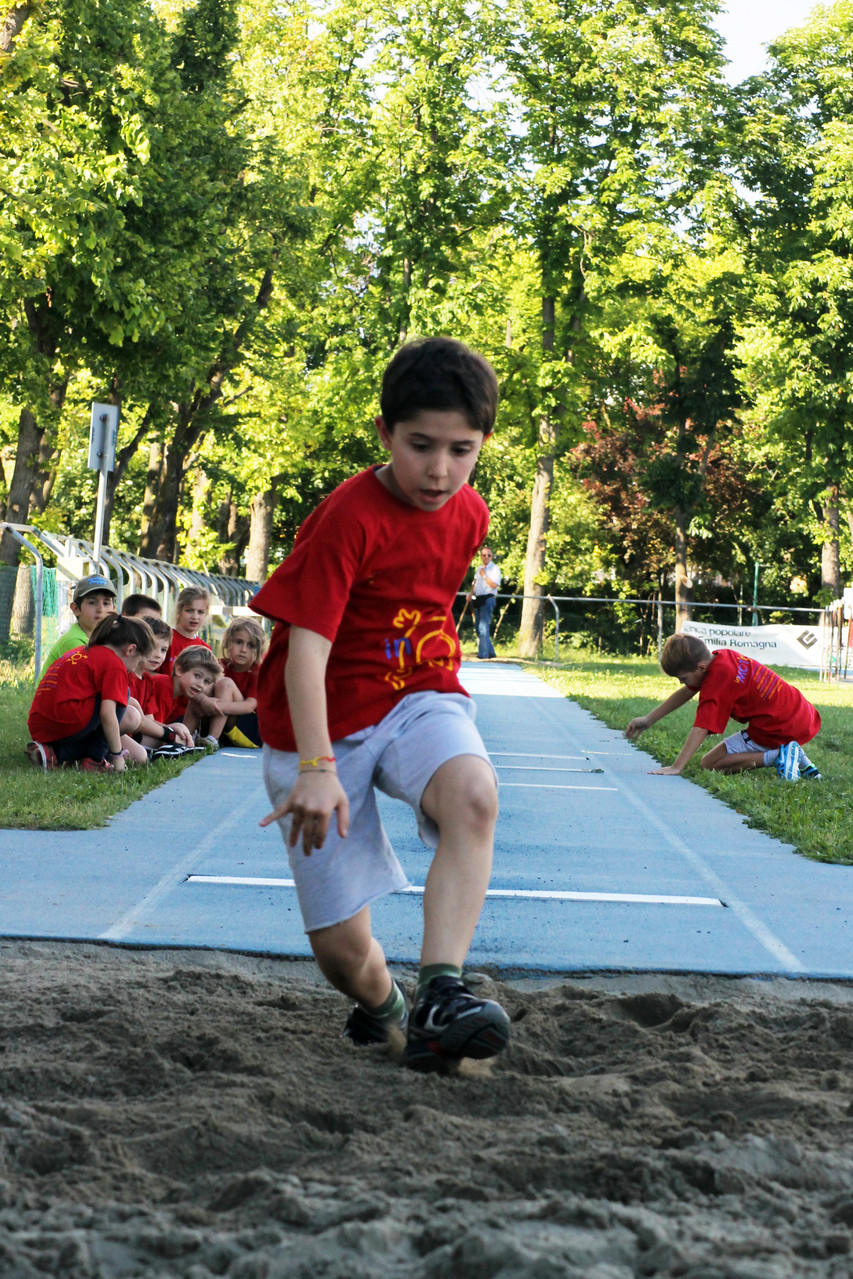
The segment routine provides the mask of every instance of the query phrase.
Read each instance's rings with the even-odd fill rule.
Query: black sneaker
[[[189,753],[193,749],[181,745],[177,743],[165,743],[152,749],[150,756],[151,759],[171,758],[177,758]]]
[[[392,1025],[374,1018],[358,1005],[354,1005],[340,1038],[350,1039],[356,1046],[362,1047],[389,1042],[391,1028],[405,1033],[408,1024],[409,1010],[408,1001],[399,984],[395,983],[397,990],[403,995],[405,1010],[401,1021]]]
[[[424,1071],[441,1069],[444,1065],[464,1057],[483,1059],[498,1055],[508,1044],[510,1022],[506,1011],[497,1002],[473,996],[460,978],[446,975],[433,978],[422,997],[416,1002],[410,1019],[404,1060],[406,1065]]]

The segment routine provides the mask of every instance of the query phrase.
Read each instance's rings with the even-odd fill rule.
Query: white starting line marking
[[[618,787],[594,785],[563,785],[556,783],[521,783],[501,782],[501,789],[514,788],[576,789],[599,791],[617,791]]]
[[[486,897],[549,900],[616,902],[620,903],[678,905],[723,907],[724,903],[717,898],[681,896],[547,890],[488,889]],[[186,877],[186,883],[198,883],[289,888],[295,887],[295,880],[265,877],[211,876],[192,874]],[[410,886],[398,891],[402,894],[424,894],[423,886]]]
[[[532,765],[528,765],[518,766],[498,764],[497,768],[503,771],[526,771],[543,772],[541,771],[568,773],[588,773],[596,771],[594,768],[564,768],[548,766]]]
[[[558,755],[523,752],[501,752],[489,751],[490,758],[513,758],[563,760],[583,760],[592,755],[624,755],[626,751],[613,751],[588,749],[581,755]]]

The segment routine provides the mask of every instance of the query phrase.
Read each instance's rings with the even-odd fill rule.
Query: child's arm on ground
[[[635,739],[660,719],[684,705],[694,697],[697,690],[683,686],[672,694],[662,703],[644,716],[637,717],[631,720],[625,731],[626,736],[631,739]]]
[[[117,772],[124,772],[125,760],[122,754],[121,733],[114,700],[103,699],[100,708],[100,719],[110,754],[110,762]]]
[[[292,724],[300,760],[321,760],[317,767],[308,767],[300,771],[295,783],[285,801],[261,820],[262,827],[291,813],[293,819],[288,843],[295,847],[301,832],[303,850],[306,856],[324,844],[331,815],[336,814],[339,835],[346,837],[348,827],[349,806],[346,794],[337,777],[335,764],[324,759],[333,755],[328,729],[325,675],[331,643],[318,633],[294,626],[290,632],[288,657],[285,672],[285,685]]]
[[[708,735],[708,729],[693,727],[690,731],[680,753],[672,765],[657,769],[650,770],[650,773],[661,775],[681,775],[688,762],[700,748]]]

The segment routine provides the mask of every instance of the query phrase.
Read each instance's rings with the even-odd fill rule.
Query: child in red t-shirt
[[[247,703],[253,703],[251,710],[237,716],[229,715],[222,735],[232,746],[257,747],[262,744],[256,711],[258,686],[258,674],[266,643],[266,636],[262,624],[255,618],[242,617],[232,621],[223,635],[220,646],[220,658],[223,669],[223,675],[231,680]]]
[[[472,703],[458,681],[460,649],[452,617],[453,599],[488,528],[488,509],[467,482],[497,415],[497,380],[488,361],[452,339],[432,338],[406,344],[394,356],[384,373],[376,431],[391,460],[344,481],[302,524],[291,554],[254,598],[251,608],[275,621],[273,636],[259,675],[258,714],[264,745],[265,781],[274,809],[260,824],[281,823],[306,931],[321,971],[336,988],[356,1001],[343,1033],[358,1045],[387,1041],[393,1031],[406,1031],[405,1063],[415,1069],[437,1070],[464,1057],[491,1058],[509,1041],[509,1019],[499,1004],[470,993],[460,977],[490,877],[497,806],[496,775],[473,721]],[[369,902],[408,883],[379,820],[375,789],[405,800],[416,812],[422,839],[435,850],[423,901],[424,933],[412,1016],[371,929]]]
[[[666,775],[680,775],[709,734],[723,733],[731,717],[748,727],[726,738],[701,759],[702,768],[731,773],[775,765],[778,775],[785,780],[820,780],[820,773],[802,749],[820,731],[821,719],[817,709],[796,689],[767,666],[735,650],[723,649],[711,653],[702,640],[690,634],[671,635],[661,654],[661,668],[679,680],[683,687],[646,715],[631,720],[625,734],[632,739],[699,693],[699,703],[694,724],[674,764],[651,772]]]
[[[159,669],[168,651],[171,639],[171,627],[159,618],[152,617],[147,621],[154,637],[154,647],[151,654],[146,657],[143,671],[133,690],[143,715],[138,733],[139,739],[145,747],[153,751],[153,757],[177,756],[194,747],[191,731],[179,719],[170,723],[169,714],[174,699],[173,676],[159,673]]]
[[[175,607],[175,619],[168,654],[161,667],[161,673],[170,674],[175,657],[184,649],[191,646],[202,645],[210,649],[210,645],[198,635],[208,621],[210,609],[210,596],[205,589],[198,587],[186,587],[178,595]]]
[[[25,751],[33,764],[46,770],[76,762],[87,771],[124,771],[126,761],[147,763],[147,752],[129,736],[139,727],[140,716],[136,707],[130,707],[129,681],[141,672],[145,656],[152,651],[154,639],[148,625],[112,614],[95,627],[86,647],[72,650],[53,662],[38,685],[27,720],[32,739]]]

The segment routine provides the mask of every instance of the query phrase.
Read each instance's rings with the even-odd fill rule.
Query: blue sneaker
[[[798,759],[800,775],[800,780],[818,781],[822,780],[822,776],[817,768],[813,763],[806,755],[800,745],[798,752]]]
[[[791,741],[780,748],[776,764],[776,770],[779,778],[787,781],[798,782],[800,775],[800,769],[799,756],[800,748],[797,742]]]

